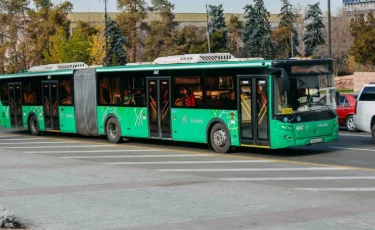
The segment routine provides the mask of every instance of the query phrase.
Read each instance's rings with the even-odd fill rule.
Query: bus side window
[[[6,84],[4,84],[0,86],[1,88],[1,101],[3,105],[8,105],[9,101],[8,103],[8,85]]]
[[[63,80],[59,82],[59,86],[60,90],[59,94],[60,96],[60,104],[63,105],[72,105],[73,103],[73,98],[72,85],[72,81],[70,80]]]
[[[23,90],[23,104],[26,105],[37,105],[41,103],[39,102],[41,101],[37,100],[41,98],[41,85],[39,81],[34,81],[36,80],[31,81],[27,80],[25,80],[22,82]]]

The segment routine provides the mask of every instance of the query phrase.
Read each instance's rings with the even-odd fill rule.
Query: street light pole
[[[108,16],[107,11],[107,0],[104,0],[105,4],[105,65],[108,66],[108,35],[107,20]]]
[[[332,56],[332,50],[331,33],[331,4],[330,0],[328,0],[328,39],[329,55],[330,59]]]
[[[207,33],[208,49],[208,53],[210,53],[210,40],[209,25],[209,17],[208,6],[206,3],[206,8],[207,24],[207,29],[206,33]]]

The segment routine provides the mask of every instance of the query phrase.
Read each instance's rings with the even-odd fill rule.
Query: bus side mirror
[[[289,91],[289,80],[287,72],[283,69],[282,68],[281,75],[281,82],[282,90],[285,91]]]
[[[336,92],[336,105],[339,106],[340,104],[340,92]]]

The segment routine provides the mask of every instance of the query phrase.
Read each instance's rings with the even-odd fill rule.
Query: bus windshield
[[[284,92],[282,90],[280,77],[275,77],[274,80],[275,91],[274,110],[276,115],[281,115],[325,111],[335,111],[336,107],[336,94],[334,84],[334,79],[332,74],[325,74],[323,75],[301,76],[294,76],[289,78],[289,90]]]

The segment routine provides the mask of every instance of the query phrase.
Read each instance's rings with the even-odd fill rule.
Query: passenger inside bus
[[[195,107],[196,105],[195,97],[194,95],[188,87],[183,87],[183,93],[180,98],[177,98],[175,102],[175,105],[178,106],[182,106]]]
[[[135,105],[135,101],[134,96],[131,92],[130,90],[124,90],[124,104],[127,105]]]

